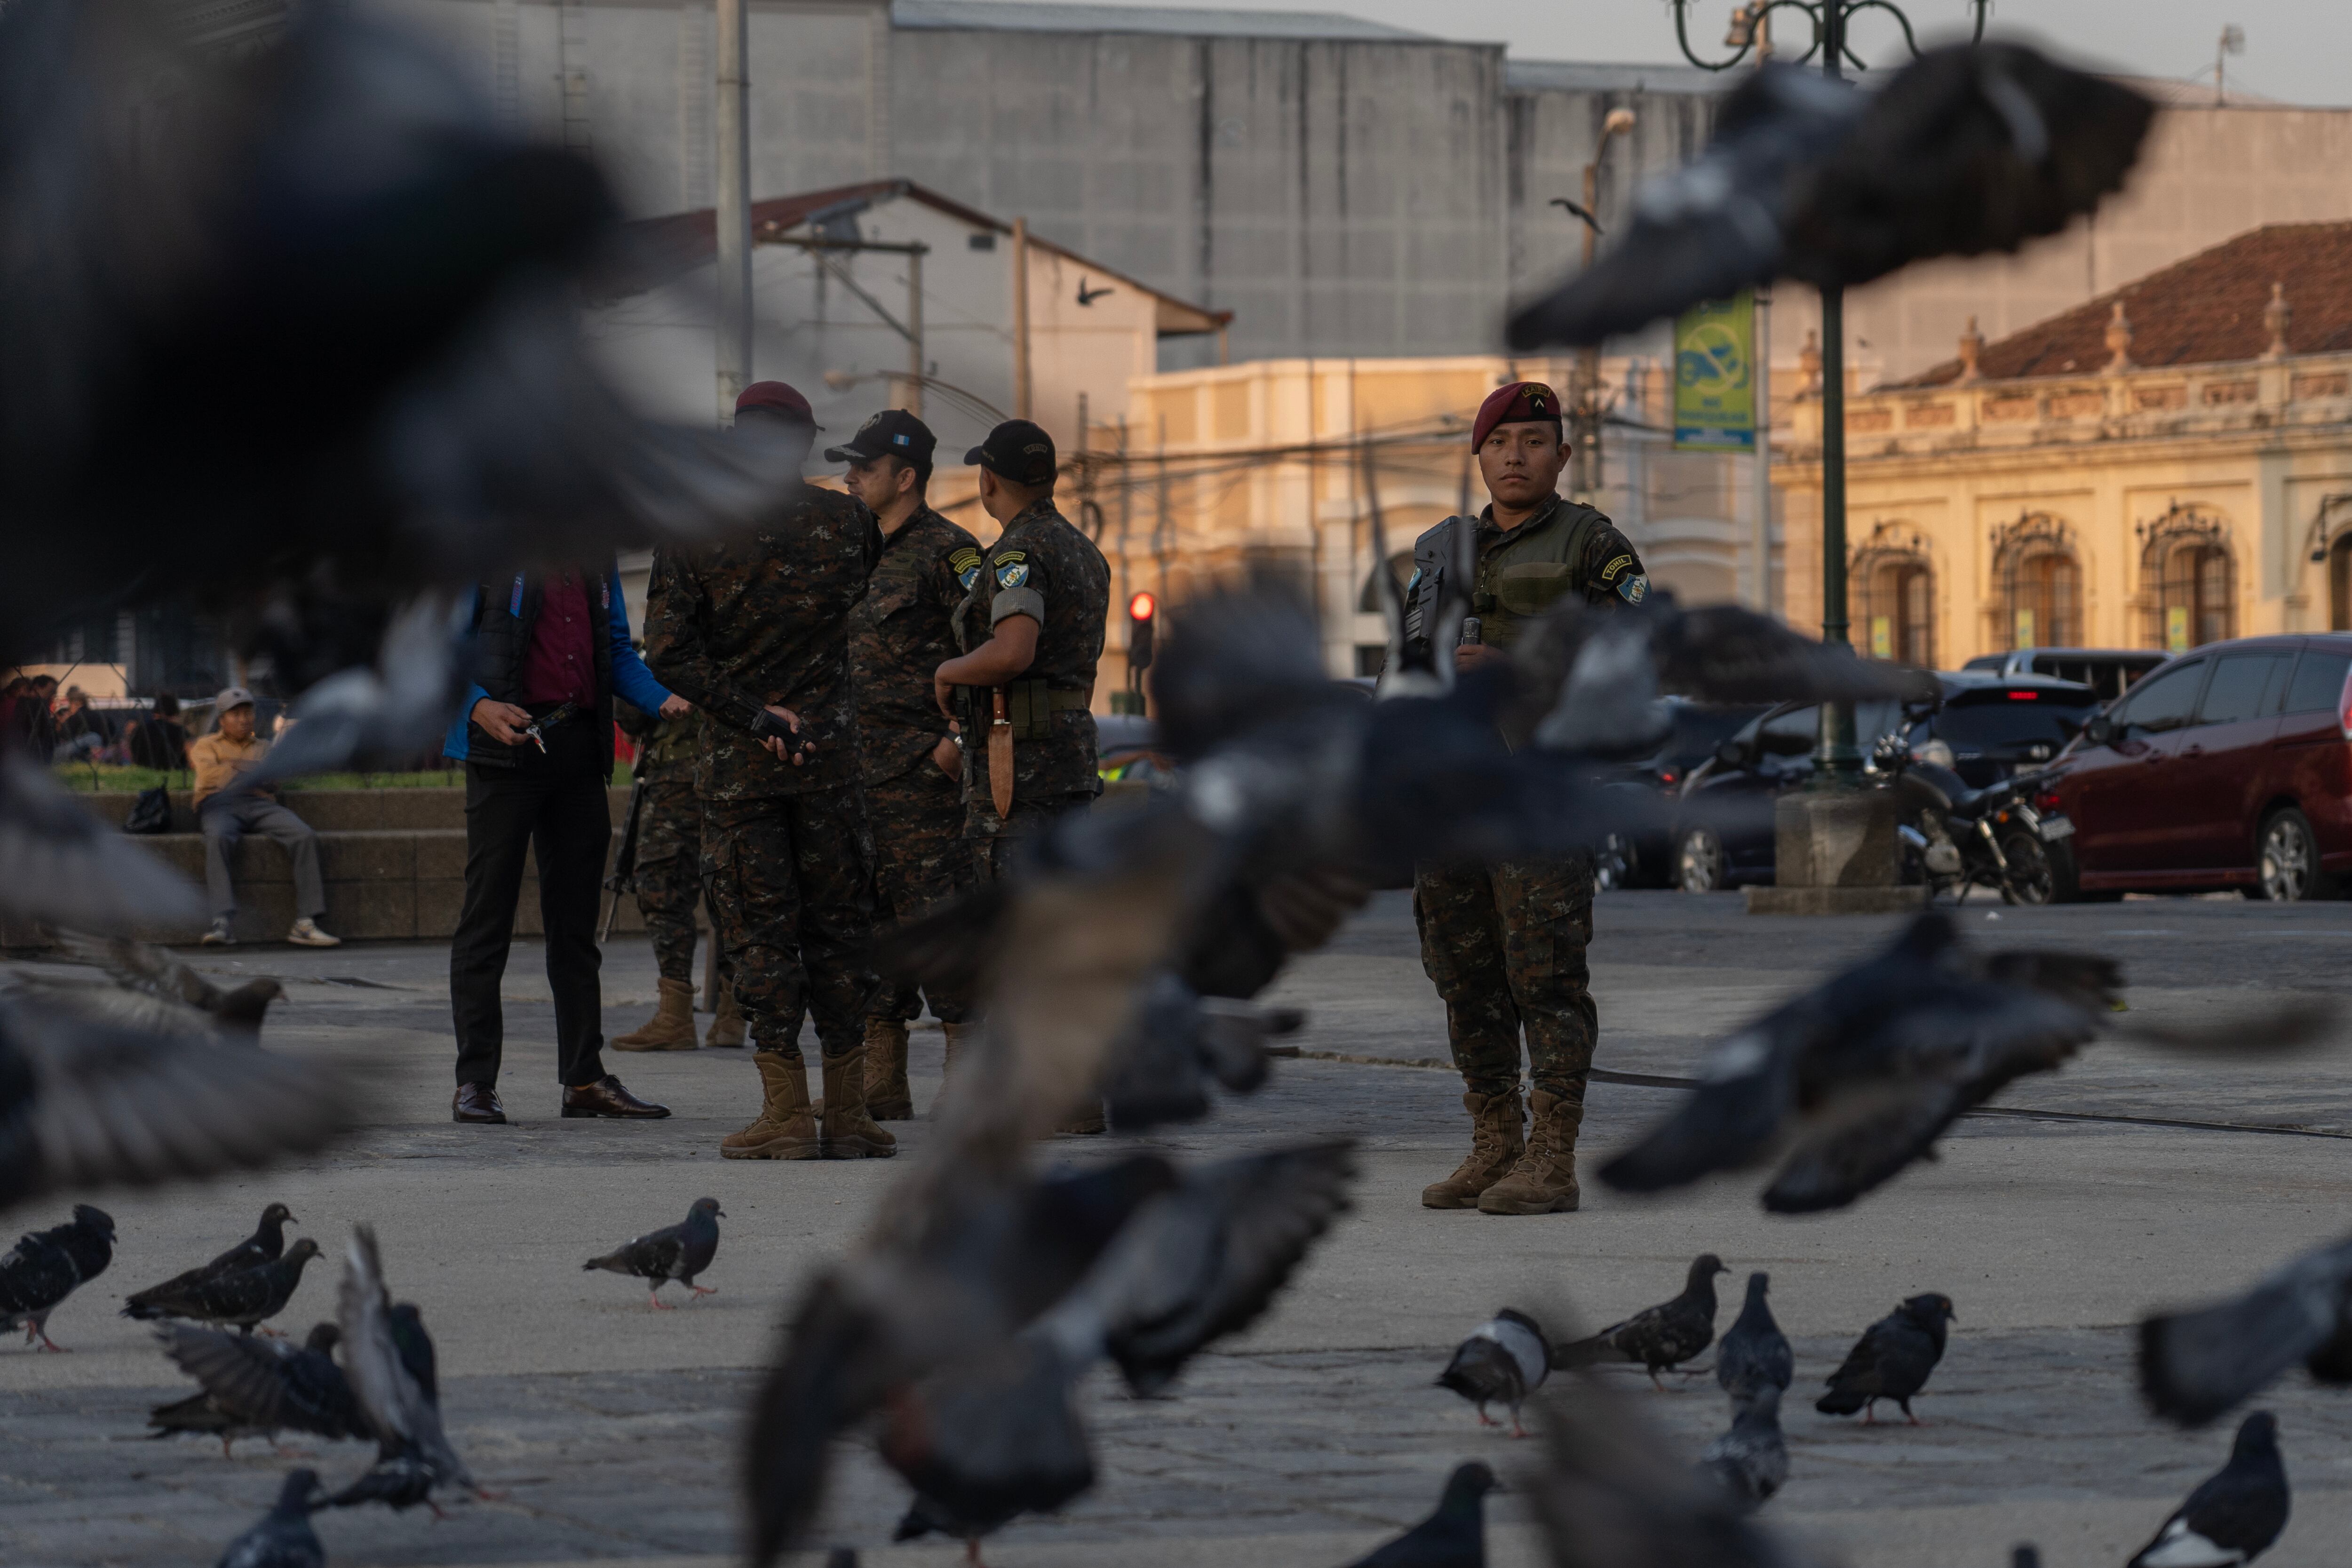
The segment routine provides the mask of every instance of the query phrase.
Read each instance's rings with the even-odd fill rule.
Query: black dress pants
[[[466,807],[467,844],[463,909],[451,950],[451,987],[457,1050],[456,1081],[495,1086],[502,1056],[503,1023],[499,996],[529,848],[535,851],[548,978],[553,994],[560,1083],[580,1087],[603,1079],[600,966],[595,923],[612,829],[602,746],[593,718],[574,714],[546,732],[547,756],[527,742],[516,748],[512,768],[468,763]]]

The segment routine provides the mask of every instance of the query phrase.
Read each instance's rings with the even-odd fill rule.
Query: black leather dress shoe
[[[615,1077],[609,1074],[592,1084],[564,1089],[560,1115],[569,1118],[659,1119],[670,1116],[669,1108],[640,1100],[627,1090]]]
[[[504,1124],[508,1119],[494,1088],[487,1084],[467,1083],[458,1086],[453,1097],[452,1108],[453,1121],[459,1123]]]

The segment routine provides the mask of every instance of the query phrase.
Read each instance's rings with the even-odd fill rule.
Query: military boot
[[[908,1031],[905,1021],[898,1019],[868,1019],[865,1036],[865,1086],[867,1113],[877,1121],[910,1120],[913,1115],[907,1070]]]
[[[1433,1208],[1472,1208],[1477,1206],[1480,1195],[1497,1182],[1519,1161],[1523,1151],[1522,1111],[1517,1087],[1495,1097],[1465,1092],[1463,1103],[1474,1120],[1473,1151],[1448,1178],[1423,1189],[1423,1205]]]
[[[753,1057],[761,1082],[764,1101],[760,1115],[746,1128],[721,1139],[721,1156],[735,1159],[813,1159],[821,1156],[821,1144],[817,1122],[810,1106],[804,1063],[774,1051],[757,1051]]]
[[[689,983],[663,977],[659,982],[659,997],[656,1013],[646,1025],[631,1034],[614,1037],[610,1042],[614,1048],[625,1051],[690,1050],[696,1048],[696,1035],[693,1016],[693,987]]]
[[[861,1049],[825,1058],[823,1065],[824,1099],[822,1131],[823,1157],[829,1159],[887,1158],[897,1153],[895,1137],[873,1121],[866,1110],[866,1053]]]
[[[707,1047],[740,1047],[746,1043],[747,1032],[744,1019],[737,1005],[731,984],[722,984],[719,989],[716,1014],[703,1041]]]
[[[1538,1091],[1532,1095],[1531,1126],[1525,1151],[1509,1173],[1480,1194],[1476,1205],[1481,1213],[1494,1215],[1536,1215],[1577,1210],[1580,1194],[1575,1173],[1575,1147],[1582,1113],[1582,1102]]]

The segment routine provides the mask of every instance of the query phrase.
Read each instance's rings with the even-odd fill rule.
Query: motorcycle
[[[1979,789],[1971,789],[1950,768],[1926,755],[1915,754],[1902,733],[1885,735],[1874,747],[1872,760],[1885,787],[1895,793],[1899,809],[1897,832],[1907,860],[1906,881],[1924,881],[1933,897],[1949,889],[1961,900],[1972,886],[1997,889],[2005,903],[2034,905],[2052,903],[2057,888],[2050,847],[2071,836],[2074,825],[2065,816],[2041,812],[2033,804],[2038,773],[2022,773]]]

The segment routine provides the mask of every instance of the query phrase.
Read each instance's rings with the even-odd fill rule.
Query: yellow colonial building
[[[1849,609],[1854,643],[1865,652],[1950,668],[1977,655],[2031,646],[2097,646],[2177,650],[2238,635],[2352,627],[2352,222],[2261,227],[1994,343],[1964,335],[1957,357],[1915,379],[1851,397],[1847,404]],[[1821,400],[1801,392],[1772,470],[1784,527],[1776,603],[1792,624],[1810,630],[1821,623]]]

